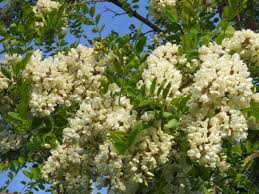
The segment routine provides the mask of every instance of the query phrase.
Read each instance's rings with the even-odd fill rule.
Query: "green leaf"
[[[178,46],[178,52],[181,57],[184,53],[183,48],[180,44],[180,46]]]
[[[165,126],[165,128],[170,129],[174,129],[178,127],[180,123],[179,122],[179,121],[175,119],[170,119],[172,120],[169,120]]]
[[[253,151],[252,146],[252,142],[249,140],[248,139],[245,143],[245,145],[247,153],[251,153]]]
[[[93,27],[95,28],[92,28],[92,32],[94,33],[98,33],[99,31],[97,27]]]
[[[153,95],[156,87],[157,77],[155,77],[152,82],[151,86],[150,87],[150,94]]]
[[[232,37],[235,31],[235,28],[233,26],[230,25],[226,28],[225,33],[225,37],[228,38]]]
[[[113,133],[112,131],[108,138],[110,139],[110,140],[113,144],[113,145],[118,152],[118,153],[123,154],[125,153],[128,147],[127,136],[126,132],[120,131],[114,131]]]
[[[84,14],[86,14],[88,12],[88,8],[86,3],[82,3],[81,6],[81,8]]]
[[[42,190],[46,189],[45,188],[45,187],[42,183],[37,186]]]
[[[5,120],[11,124],[14,128],[15,129],[18,131],[22,132],[27,131],[30,129],[32,122],[30,119],[23,118],[19,113],[13,112],[7,112],[9,113],[5,116]]]
[[[243,109],[243,112],[247,113],[249,116],[252,116],[256,118],[257,119],[259,119],[259,103],[255,103],[253,102],[249,108]]]
[[[30,179],[34,178],[32,177],[34,176],[30,173],[32,172],[26,171],[24,169],[23,174]]]
[[[138,123],[131,129],[129,134],[128,137],[128,147],[131,147],[135,140],[137,136],[143,129],[147,128],[147,125],[143,124],[143,122],[140,122]]]
[[[29,108],[29,104],[31,95],[31,90],[30,92],[29,84],[27,82],[23,81],[21,85],[19,86],[20,96],[20,102],[18,106],[18,113],[19,111],[20,115],[25,116],[25,115],[27,112]]]
[[[98,24],[100,20],[101,16],[99,13],[95,18],[96,25],[97,24]]]
[[[162,90],[163,90],[167,80],[165,79],[164,79],[159,87],[157,92],[157,96],[159,96]]]
[[[168,84],[164,90],[163,89],[162,95],[165,100],[170,91],[171,86],[171,82],[169,83]]]
[[[11,71],[6,68],[2,67],[1,66],[1,71],[3,75],[7,78],[11,80],[12,79],[12,75]]]
[[[172,116],[174,115],[170,112],[163,112],[163,118],[168,118]]]
[[[20,63],[16,64],[13,68],[14,68],[13,71],[16,76],[20,74],[25,68],[27,64],[30,60],[31,57],[33,53],[31,52],[27,52],[26,56],[25,57]]]
[[[142,121],[140,122],[138,122],[128,133],[123,131],[114,131],[110,133],[109,137],[108,137],[113,144],[113,145],[118,152],[118,153],[123,154],[125,154],[132,146],[138,134],[144,129],[148,127],[149,126],[145,124],[144,125]]]
[[[18,162],[23,165],[27,162],[26,161],[24,157],[20,156],[18,159]]]
[[[188,112],[188,108],[187,103],[190,98],[190,96],[185,96],[178,98],[174,98],[171,103],[176,109],[177,109],[178,113],[185,114]]]
[[[96,9],[96,7],[94,6],[90,8],[90,12],[89,13],[91,17],[94,17]]]
[[[21,67],[21,71],[25,69],[26,66],[30,60],[33,53],[31,52],[27,52],[27,53],[24,59],[22,60],[20,66],[21,64],[20,69]]]
[[[135,47],[137,55],[138,54],[139,54],[143,51],[147,41],[147,37],[145,36],[141,38],[137,43]]]
[[[204,194],[209,194],[209,193],[208,189],[204,186],[202,186],[202,191],[203,189]]]
[[[40,177],[40,173],[41,175],[40,169],[37,167],[31,167],[30,170],[31,170],[31,174],[34,180],[38,180]]]
[[[148,106],[154,103],[153,102],[153,101],[149,99],[143,99],[145,100],[141,100],[138,106],[139,108],[142,107]]]

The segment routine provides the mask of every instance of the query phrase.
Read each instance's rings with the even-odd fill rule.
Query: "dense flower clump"
[[[148,105],[144,108],[137,107],[140,103],[133,103],[132,96],[136,98],[135,92],[127,96],[123,86],[110,80],[106,74],[113,57],[117,57],[114,53],[106,55],[97,55],[96,50],[81,45],[71,49],[66,53],[61,53],[42,59],[42,52],[38,50],[33,53],[21,76],[31,88],[31,95],[29,105],[31,116],[43,119],[52,116],[58,108],[63,107],[67,108],[77,105],[78,109],[67,119],[68,123],[62,130],[62,138],[50,149],[50,155],[42,167],[42,177],[61,191],[65,189],[69,192],[77,193],[90,187],[93,181],[99,188],[108,186],[111,193],[135,193],[141,184],[148,186],[153,183],[157,173],[162,176],[171,177],[166,183],[172,189],[183,192],[185,188],[192,187],[188,175],[182,167],[192,160],[203,166],[219,169],[223,172],[231,165],[227,163],[227,155],[223,151],[223,142],[239,143],[247,138],[249,127],[247,115],[242,111],[250,107],[252,103],[259,102],[259,94],[254,92],[254,87],[247,62],[258,64],[258,34],[248,30],[236,32],[232,38],[223,40],[222,46],[212,42],[199,48],[199,57],[190,59],[185,54],[182,46],[169,43],[159,46],[147,57],[146,66],[140,74],[135,87],[136,93],[145,89],[141,97],[147,99]],[[14,134],[4,131],[0,136],[8,135],[0,140],[2,154],[19,149],[25,141],[24,135]],[[12,73],[12,67],[21,61],[22,57],[18,55],[13,55],[5,58],[1,65],[5,67]],[[17,84],[0,72],[0,88],[1,96],[12,85]],[[182,182],[174,180],[167,169],[176,170],[174,175],[182,177]],[[177,102],[183,98],[188,99],[177,108]],[[149,110],[149,101],[157,103]],[[194,71],[189,76],[185,68]],[[134,128],[141,124],[142,128]],[[163,110],[158,112],[160,105]],[[187,146],[181,144],[185,142]],[[185,146],[183,150],[179,149]]]
[[[153,179],[157,170],[170,159],[168,159],[170,153],[172,149],[173,141],[174,137],[173,136],[163,132],[162,129],[150,128],[138,140],[135,145],[130,154],[124,156],[118,154],[109,141],[105,142],[104,144],[100,145],[100,150],[98,154],[95,159],[96,163],[97,169],[101,176],[98,177],[97,182],[102,188],[110,177],[111,181],[111,192],[117,193],[115,192],[133,193],[135,192],[138,184],[143,182],[146,186],[149,181]]]
[[[259,66],[259,34],[254,32],[253,31],[248,29],[249,30],[236,31],[233,36],[233,37],[223,40],[222,45],[226,50],[229,53],[238,53],[242,59],[248,62],[248,63],[252,63],[258,66]]]
[[[17,54],[12,54],[14,55],[8,55],[4,57],[4,58],[0,63],[0,68],[2,69],[6,69],[6,71],[10,72],[10,69],[16,65],[17,63],[21,62],[22,58],[22,56]],[[3,90],[7,89],[11,84],[13,80],[5,76],[1,70],[0,72],[0,93]]]
[[[177,64],[181,64],[184,65],[187,61],[186,57],[180,55],[178,51],[178,45],[172,45],[170,42],[165,45],[160,46],[154,50],[152,54],[148,57],[147,61],[148,67],[143,71],[142,76],[143,80],[138,83],[138,87],[140,88],[145,85],[146,91],[146,95],[154,95],[155,98],[162,94],[162,90],[168,86],[170,86],[170,91],[168,95],[167,100],[171,100],[173,96],[175,97],[181,95],[179,89],[181,85],[182,77],[181,73],[176,67]],[[156,79],[155,86],[154,94],[150,94],[150,89],[154,79]]]
[[[191,116],[193,121],[189,121],[187,129],[188,133],[188,137],[191,148],[188,152],[188,154],[192,159],[197,160],[204,165],[214,167],[219,167],[222,169],[227,166],[225,162],[226,157],[221,152],[221,146],[223,138],[229,138],[235,141],[239,141],[246,138],[248,128],[246,120],[241,110],[245,108],[249,107],[256,95],[252,90],[253,85],[252,80],[249,76],[247,65],[241,60],[238,54],[229,55],[220,45],[210,43],[208,47],[203,46],[200,50],[200,58],[201,62],[200,69],[195,73],[194,82],[190,90],[191,98],[188,103]]]
[[[12,131],[5,130],[0,132],[0,155],[5,154],[10,151],[14,151],[19,149],[25,144],[26,140],[26,136],[25,136],[22,134],[17,134],[10,132]]]
[[[9,85],[10,80],[3,75],[3,73],[0,73],[0,91],[7,89]]]
[[[161,16],[161,14],[163,14],[166,8],[171,8],[176,6],[176,4],[177,0],[151,0],[149,4],[149,10],[151,14],[152,15],[157,18],[160,18]]]
[[[63,105],[70,106],[74,102],[79,102],[86,97],[97,92],[101,82],[102,76],[100,73],[104,72],[104,67],[100,66],[95,60],[93,49],[79,45],[77,48],[73,49],[66,55],[60,53],[56,56],[47,58],[41,61],[41,53],[39,50],[34,53],[29,64],[24,72],[24,77],[30,81],[32,85],[32,95],[30,104],[33,114],[41,116],[46,116],[53,112],[56,105]]]
[[[106,140],[108,132],[116,130],[123,131],[128,131],[134,123],[136,118],[136,114],[132,109],[132,105],[130,105],[129,100],[124,97],[114,96],[114,93],[118,88],[111,85],[109,92],[103,96],[98,96],[91,98],[89,97],[84,100],[76,114],[75,118],[69,120],[69,128],[64,129],[63,144],[54,150],[55,156],[51,156],[43,168],[43,174],[46,179],[52,181],[56,184],[60,184],[64,177],[66,177],[68,184],[76,182],[83,185],[82,178],[81,176],[76,176],[75,170],[73,170],[74,175],[68,176],[64,176],[64,174],[60,174],[59,171],[64,171],[65,168],[70,168],[72,162],[74,168],[81,172],[84,169],[88,169],[92,166],[96,166],[100,165],[97,159],[95,160],[90,159],[97,155],[98,149],[98,145]],[[60,160],[54,158],[63,158],[64,153],[66,157],[70,157],[69,155],[78,155],[78,157],[74,157],[74,156],[67,160]],[[63,148],[71,153],[69,154],[62,152]],[[60,161],[57,163],[53,163],[53,161]],[[100,151],[102,150],[102,146],[100,146]],[[76,162],[74,158],[77,158],[77,164]],[[69,174],[69,169],[66,170]],[[54,167],[56,170],[52,171]],[[79,160],[81,157],[81,163]],[[116,88],[115,91],[112,89]]]
[[[61,5],[59,2],[50,0],[38,0],[36,4],[33,8],[33,12],[36,14],[41,14],[53,11],[59,9],[59,8]]]

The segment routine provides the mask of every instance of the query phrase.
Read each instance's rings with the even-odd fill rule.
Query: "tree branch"
[[[136,18],[148,26],[152,29],[157,32],[162,32],[162,29],[160,28],[149,20],[141,15],[133,9],[131,8],[129,4],[124,5],[120,0],[92,0],[87,2],[110,2],[119,7],[123,10],[130,16],[132,16]]]
[[[114,14],[113,18],[117,16],[119,16],[127,14],[126,12],[120,13],[117,12],[113,10],[106,7],[105,10],[105,12],[109,12],[108,11],[113,13]]]

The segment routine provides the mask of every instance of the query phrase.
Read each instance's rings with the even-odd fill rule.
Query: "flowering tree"
[[[131,24],[127,35],[120,36],[116,31],[102,37],[104,25],[100,25],[101,15],[96,13],[95,5],[106,1],[55,0],[15,0],[13,1],[2,1],[0,31],[2,51],[6,56],[1,60],[0,83],[0,158],[0,172],[7,171],[7,180],[0,191],[8,193],[8,186],[21,169],[30,182],[22,181],[25,193],[32,193],[40,189],[45,190],[45,184],[50,182],[51,188],[47,190],[56,193],[91,193],[94,182],[98,187],[108,187],[108,193],[158,193],[163,194],[178,193],[258,193],[259,123],[259,67],[258,0],[150,0],[147,7],[149,15],[145,16],[139,13],[139,0],[110,0],[111,10],[117,18],[122,14],[113,10],[114,6],[120,7],[126,14],[139,20],[151,30],[145,32]],[[97,35],[93,39],[89,39],[84,29],[90,29]],[[67,36],[73,36],[75,41],[68,41]],[[29,168],[24,170],[29,163]]]

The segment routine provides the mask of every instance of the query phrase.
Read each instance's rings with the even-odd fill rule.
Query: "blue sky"
[[[101,14],[102,16],[100,23],[106,25],[106,26],[103,32],[102,36],[105,36],[110,33],[111,29],[117,32],[121,35],[125,34],[129,32],[128,28],[130,24],[135,24],[136,27],[140,26],[141,22],[134,18],[129,18],[126,14],[121,16],[113,17],[114,15],[111,11],[106,11],[106,7],[107,8],[111,9],[119,13],[121,13],[124,11],[110,3],[102,2],[104,3],[97,3],[96,10],[96,12]],[[30,180],[22,174],[22,169],[15,177],[11,184],[10,184],[8,188],[10,192],[14,192],[15,191],[23,193],[24,192],[21,192],[23,188],[23,185],[19,182],[23,180],[28,181]],[[140,8],[138,11],[141,15],[145,16],[147,13],[145,7],[147,4],[148,0],[141,0],[139,4],[140,4]],[[6,180],[7,174],[8,173],[4,173],[0,174],[0,187],[2,186],[7,179]],[[107,192],[105,188],[99,191],[95,189],[94,194],[100,193],[104,194],[108,193]],[[89,32],[88,37],[91,37],[95,35],[91,32],[91,29],[86,29],[87,34]],[[144,25],[143,28],[143,32],[149,31],[150,29],[149,27]],[[38,194],[44,194],[47,192],[42,191],[36,192],[36,191],[33,193]],[[68,39],[69,41],[73,41],[72,39]],[[0,44],[0,50],[1,48],[2,44],[1,46]]]

